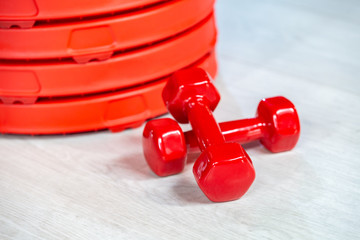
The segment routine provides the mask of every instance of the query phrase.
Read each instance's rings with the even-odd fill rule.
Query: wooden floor
[[[217,120],[222,121],[254,116],[257,104],[261,98],[282,95],[293,101],[300,115],[302,127],[300,140],[296,148],[290,152],[275,154],[270,153],[258,143],[249,144],[244,146],[252,159],[257,173],[256,179],[249,192],[240,200],[217,204],[210,202],[199,189],[192,175],[192,164],[188,164],[183,174],[160,179],[152,174],[142,155],[141,140],[142,128],[116,133],[102,132],[60,136],[35,137],[6,135],[0,136],[0,239],[85,239],[277,239],[359,239],[360,233],[360,22],[360,0],[319,0],[315,1],[265,0],[256,1],[218,0],[216,10],[219,32],[219,41],[217,49],[220,68],[217,84],[222,95],[222,101],[215,113]]]

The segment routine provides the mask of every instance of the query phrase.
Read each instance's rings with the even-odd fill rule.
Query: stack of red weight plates
[[[115,131],[138,126],[148,119],[166,112],[161,97],[161,91],[168,78],[174,71],[191,66],[199,66],[208,71],[213,77],[216,73],[216,62],[214,48],[216,41],[216,30],[213,13],[214,0],[79,0],[0,0],[0,133],[31,134],[58,134],[108,129]]]

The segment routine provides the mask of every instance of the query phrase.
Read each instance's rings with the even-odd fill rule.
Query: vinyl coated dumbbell
[[[190,122],[202,153],[196,161],[193,167],[193,172],[196,180],[199,186],[206,196],[211,200],[217,202],[234,200],[240,198],[248,190],[255,178],[255,172],[251,160],[240,144],[232,142],[226,142],[217,123],[212,114],[220,99],[220,95],[211,82],[211,78],[204,70],[197,68],[192,68],[181,70],[173,74],[163,90],[163,99],[169,111],[178,122],[182,123],[186,123]],[[182,162],[185,155],[186,157],[186,147],[184,137],[180,128],[173,126],[164,126],[163,131],[162,138],[155,137],[159,142],[148,141],[147,139],[154,139],[154,132],[149,131],[145,126],[143,144],[145,156],[148,162],[160,160],[151,158],[159,156],[156,151],[160,150],[176,159],[180,157]],[[178,161],[175,160],[172,164],[178,164]],[[154,170],[159,173],[159,168]],[[161,146],[158,149],[155,145]]]
[[[244,119],[220,123],[219,125],[226,141],[234,141],[241,144],[250,142],[258,139],[268,150],[274,153],[288,151],[295,147],[300,135],[300,121],[295,107],[291,101],[282,96],[278,96],[261,100],[258,106],[256,116],[255,118]],[[197,143],[193,131],[189,131],[184,133],[188,149],[197,149]]]
[[[295,107],[292,102],[283,97],[279,96],[261,100],[257,109],[256,117],[251,119],[244,119],[221,123],[219,125],[226,141],[234,141],[243,144],[251,141],[258,140],[269,150],[273,152],[281,152],[291,150],[296,144],[299,138],[300,132],[300,124],[298,115]],[[184,168],[188,151],[196,151],[199,147],[193,131],[183,132],[177,122],[169,118],[150,120],[145,127],[143,140],[144,146],[144,152],[148,163],[151,169],[159,176],[166,176],[180,173]]]

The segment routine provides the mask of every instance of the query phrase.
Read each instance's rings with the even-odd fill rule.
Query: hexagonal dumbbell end
[[[240,145],[236,143],[222,143],[224,144],[211,146],[204,150],[193,166],[193,172],[196,180],[199,186],[204,193],[211,201],[218,202],[236,200],[245,194],[251,185],[255,178],[255,171],[251,159]]]
[[[196,97],[201,98],[202,101],[206,101],[209,108],[212,112],[215,109],[220,100],[220,96],[218,92],[212,83],[211,84],[212,80],[209,74],[204,70],[200,68],[190,68],[186,69],[183,69],[176,72],[172,75],[167,83],[164,88],[162,94],[163,100],[168,110],[176,120],[180,123],[188,123],[188,119],[186,111],[187,105],[190,99]]]
[[[144,155],[146,160],[151,169],[159,176],[167,176],[179,173],[184,169],[187,153],[187,149],[183,132],[178,123],[173,120],[168,118],[158,119],[147,122],[143,132],[143,142],[142,140]]]
[[[299,138],[300,132],[300,124],[298,115],[294,105],[287,99],[282,96],[264,99],[260,102],[257,111],[257,117],[265,123],[266,125],[264,129],[263,136],[260,141],[268,149],[273,152],[278,152],[287,151],[293,148],[296,144]]]

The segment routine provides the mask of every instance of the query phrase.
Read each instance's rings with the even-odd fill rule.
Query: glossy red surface
[[[162,90],[169,77],[164,77],[152,82],[135,87],[97,94],[65,98],[44,99],[33,104],[0,104],[0,133],[27,134],[60,134],[109,129],[112,131],[119,131],[131,127],[138,127],[146,120],[167,112],[161,96]],[[192,66],[198,66],[204,68],[214,77],[217,71],[217,65],[214,51],[192,63]]]
[[[181,34],[162,42],[136,50],[117,54],[107,60],[91,62],[80,64],[71,61],[39,62],[23,63],[25,62],[0,61],[0,100],[8,104],[14,103],[9,98],[23,102],[19,97],[24,97],[35,98],[34,102],[39,98],[43,97],[76,96],[86,94],[90,94],[142,85],[147,82],[151,82],[159,78],[167,76],[180,69],[187,67],[210,52],[216,44],[216,35],[215,18],[212,16],[203,21],[198,25]]]
[[[212,110],[214,110],[220,99],[220,95],[211,82],[211,78],[205,70],[198,68],[189,68],[174,73],[165,86],[163,92],[163,99],[170,113],[174,116],[176,120],[182,123],[190,122],[193,129],[202,153],[195,163],[193,169],[194,176],[200,188],[209,199],[216,202],[234,200],[242,196],[250,187],[255,177],[255,172],[251,160],[239,144],[235,143],[226,143],[219,126],[212,115]]]
[[[98,58],[99,54],[105,54],[109,57],[121,51],[142,47],[161,41],[180,33],[194,26],[211,14],[213,8],[214,0],[183,0],[181,1],[171,1],[163,2],[151,8],[147,8],[122,14],[117,14],[105,17],[86,19],[86,18],[81,21],[75,21],[57,22],[57,24],[40,24],[30,29],[15,28],[9,29],[1,29],[1,19],[0,22],[0,59],[47,59],[72,58],[77,62],[85,63],[92,59]],[[100,5],[105,0],[99,1],[94,1]],[[75,5],[79,4],[81,0],[77,0]],[[94,12],[99,9],[93,8]]]
[[[242,147],[236,143],[222,143],[224,144],[213,145],[209,147],[204,151],[201,154],[195,163],[193,169],[193,173],[199,186],[204,193],[211,201],[218,202],[236,200],[245,194],[251,185],[255,178],[255,172],[250,158]]]
[[[290,101],[283,97],[275,97],[273,98],[265,99],[261,101],[258,107],[257,112],[257,118],[263,123],[264,127],[263,136],[260,140],[262,144],[272,152],[280,152],[289,150],[293,148],[296,144],[300,135],[300,123],[298,115],[294,105]]]
[[[148,122],[145,127],[143,133],[143,140],[142,140],[144,155],[147,162],[153,172],[160,176],[167,176],[179,173],[183,170],[186,160],[187,150],[183,132],[178,123],[171,119],[167,118],[157,119]]]
[[[241,144],[250,142],[256,140],[266,143],[264,146],[273,152],[279,152],[291,150],[297,143],[300,133],[300,124],[298,115],[294,105],[287,99],[283,97],[274,97],[272,98],[264,99],[260,102],[257,117],[250,119],[244,119],[220,123],[219,125],[226,142],[237,142]],[[198,139],[193,131],[184,132],[185,141],[187,146],[187,151],[183,151],[183,157],[172,157],[163,153],[160,146],[152,144],[152,148],[144,148],[144,152],[149,165],[158,176],[166,176],[179,173],[183,170],[185,164],[187,152],[194,151],[199,151],[199,146]],[[155,136],[161,136],[163,129],[167,126],[179,126],[174,120],[169,118],[158,119],[158,120],[149,121],[146,127],[146,131],[151,131],[159,134],[152,134]],[[179,142],[171,142],[166,140],[167,147],[174,146],[175,149]],[[264,111],[268,108],[272,115],[265,115]],[[207,125],[201,124],[200,128],[204,127],[206,132]],[[200,146],[203,150],[207,143],[203,143]],[[154,137],[151,141],[160,142]],[[169,131],[167,134],[173,134],[178,133]],[[270,140],[261,139],[271,136]],[[152,165],[161,165],[161,167],[155,167]],[[278,117],[280,111],[282,117]],[[158,124],[150,124],[154,121]],[[150,141],[149,137],[145,141]],[[275,119],[276,123],[271,120]],[[175,135],[172,139],[176,139]],[[145,137],[145,129],[144,134]]]
[[[76,3],[71,0],[27,0],[7,1],[0,1],[0,27],[2,21],[13,21],[28,20],[26,21],[37,20],[66,19],[69,18],[91,16],[122,11],[137,10],[135,9],[142,8],[156,3],[165,2],[162,0],[104,0],[100,1],[96,0],[77,0]]]
[[[269,150],[273,152],[281,152],[290,150],[295,147],[300,135],[300,124],[297,112],[293,103],[284,97],[280,96],[276,97],[264,99],[259,103],[256,117],[251,119],[245,119],[232,121],[221,123],[219,125],[224,136],[227,142],[233,141],[241,143],[241,144],[250,142],[256,140],[260,140],[263,145]],[[196,138],[196,133],[190,131],[184,133],[188,147],[194,151],[198,149],[198,144]]]
[[[188,118],[197,139],[201,151],[205,151],[209,146],[218,145],[225,143],[224,137],[222,134],[218,124],[213,116],[212,112],[206,104],[201,100],[190,100],[187,109]]]
[[[167,107],[169,111],[176,120],[181,123],[189,123],[188,114],[188,110],[194,102],[202,101],[212,112],[216,107],[220,99],[220,95],[214,86],[211,82],[211,76],[205,71],[199,68],[190,68],[185,71],[178,71],[173,74],[172,75],[166,86],[166,90],[163,91],[162,95],[164,102]]]

